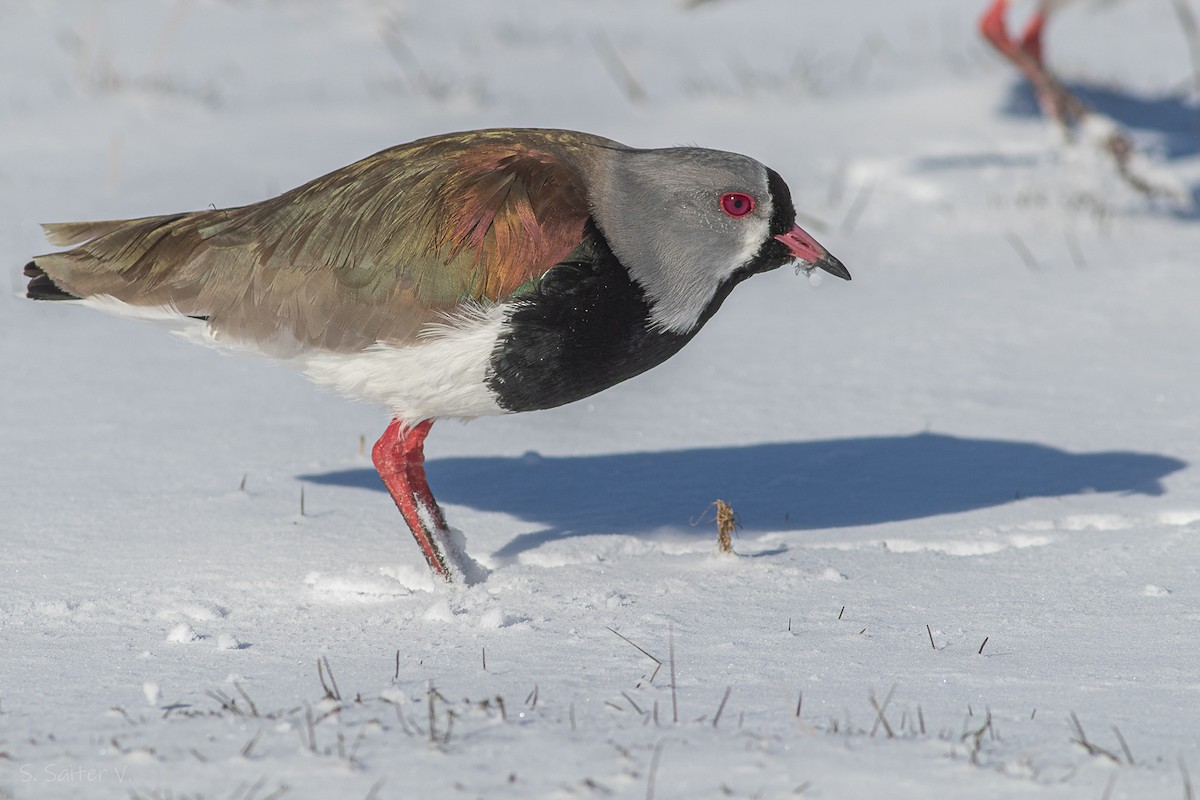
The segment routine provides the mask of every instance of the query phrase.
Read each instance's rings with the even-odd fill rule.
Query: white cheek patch
[[[721,286],[736,271],[750,262],[769,238],[770,221],[773,210],[769,198],[762,203],[758,214],[734,222],[740,228],[739,247],[727,259],[729,263],[713,263],[711,253],[692,252],[682,247],[680,251],[661,254],[663,263],[679,265],[658,273],[655,287],[642,286],[651,302],[650,324],[653,329],[682,334],[692,331]]]

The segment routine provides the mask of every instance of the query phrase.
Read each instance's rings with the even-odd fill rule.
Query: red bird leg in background
[[[1009,35],[1005,19],[1010,0],[994,0],[980,20],[980,28],[982,35],[1023,73],[1033,86],[1040,106],[1044,114],[1064,126],[1070,126],[1080,121],[1088,112],[1086,105],[1067,90],[1060,81],[1048,72],[1044,65],[1042,40],[1047,14],[1040,8],[1029,21],[1019,43]]]
[[[1042,61],[1042,34],[1046,19],[1046,13],[1039,9],[1030,20],[1026,27],[1019,46],[1008,35],[1005,19],[1009,0],[995,0],[982,17],[980,23],[981,32],[1000,52],[1009,55],[1018,48],[1040,65]]]
[[[1039,64],[1043,63],[1042,34],[1047,17],[1044,11],[1040,10],[1035,13],[1027,24],[1022,38],[1021,49],[1027,53]]]
[[[1045,67],[1043,57],[1043,34],[1050,6],[1043,0],[1027,24],[1019,43],[1009,35],[1005,19],[1010,0],[993,0],[978,23],[981,33],[999,52],[1019,69],[1032,84],[1043,113],[1069,133],[1078,128],[1086,118],[1102,119],[1104,132],[1097,140],[1098,146],[1112,157],[1119,175],[1131,187],[1145,195],[1171,197],[1186,202],[1177,190],[1146,178],[1135,170],[1133,163],[1135,152],[1131,138],[1122,127],[1109,118],[1094,114],[1088,106],[1073,94]]]
[[[425,420],[409,428],[398,420],[393,420],[372,449],[372,460],[382,480],[403,516],[432,570],[447,581],[455,577],[452,571],[460,566],[456,559],[457,547],[452,540],[443,514],[428,486],[424,465],[423,445],[434,420]]]

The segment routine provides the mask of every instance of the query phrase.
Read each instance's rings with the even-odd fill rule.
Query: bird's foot
[[[468,584],[480,582],[488,572],[466,554],[464,537],[447,525],[444,515],[429,489],[424,468],[423,442],[432,424],[430,419],[409,427],[394,419],[372,449],[372,458],[382,480],[400,511],[434,574],[449,582]]]

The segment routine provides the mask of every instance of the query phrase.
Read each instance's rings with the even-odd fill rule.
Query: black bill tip
[[[851,274],[841,261],[830,254],[827,253],[817,260],[813,265],[837,277],[847,281],[851,280]]]

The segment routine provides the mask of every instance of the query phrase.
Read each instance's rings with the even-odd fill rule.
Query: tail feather
[[[41,226],[47,239],[53,246],[64,247],[76,245],[95,239],[135,223],[143,221],[145,218],[136,220],[112,220],[58,223],[46,223]]]
[[[63,290],[32,260],[24,268],[24,275],[31,279],[26,288],[26,298],[40,300],[76,300],[80,298]]]

